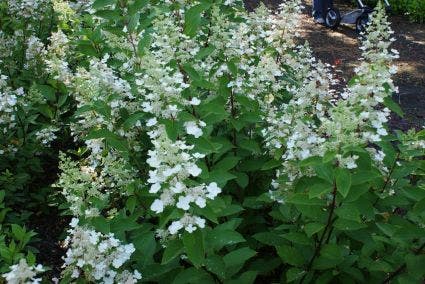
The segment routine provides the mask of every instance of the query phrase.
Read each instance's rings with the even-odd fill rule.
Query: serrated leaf
[[[187,254],[189,260],[192,262],[195,267],[199,267],[203,264],[205,255],[204,242],[202,231],[198,229],[191,233],[185,232],[184,231],[183,238],[183,242],[186,254]]]
[[[279,246],[284,244],[285,243],[285,239],[277,234],[272,232],[261,232],[251,236],[255,239],[264,244],[272,246]]]
[[[291,204],[304,205],[314,205],[321,206],[325,204],[325,201],[315,198],[308,198],[310,197],[306,194],[302,193],[297,193],[290,196],[289,196],[286,202]]]
[[[309,198],[321,197],[323,195],[331,192],[332,190],[332,185],[331,185],[327,183],[314,183],[313,185],[309,186],[308,190]]]
[[[185,12],[185,16],[184,31],[185,34],[191,37],[195,36],[200,26],[202,21],[201,19],[201,15],[205,10],[209,8],[210,4],[206,3],[202,3],[192,7]]]
[[[226,271],[226,267],[222,257],[221,257],[217,255],[210,255],[205,261],[205,265],[208,271],[209,271],[217,275],[219,278],[224,279],[225,277]]]
[[[169,262],[178,256],[182,253],[184,247],[183,243],[180,239],[176,239],[174,240],[170,240],[167,244],[167,246],[164,251],[161,264],[165,264]]]
[[[351,176],[350,172],[346,169],[342,168],[338,168],[336,171],[336,182],[337,190],[344,198],[348,195],[351,185]]]
[[[239,243],[246,241],[245,240],[241,234],[233,230],[229,229],[215,229],[210,232],[207,234],[208,245],[218,250],[225,246],[232,245]]]
[[[50,102],[55,102],[56,100],[56,94],[55,96],[56,91],[54,88],[48,85],[37,85],[37,87],[36,87],[45,98]]]
[[[400,106],[395,102],[394,102],[390,96],[388,96],[384,98],[384,105],[399,116],[402,117],[404,117],[404,113]]]
[[[305,263],[305,259],[299,251],[294,247],[292,247],[287,245],[283,245],[276,248],[278,254],[281,258],[284,263],[288,263],[288,264],[296,266],[300,266],[304,264]]]
[[[235,156],[228,156],[230,157],[226,157],[221,160],[215,165],[214,164],[214,169],[225,171],[227,171],[234,168],[242,158]]]
[[[306,233],[308,237],[310,237],[319,232],[325,227],[325,225],[320,223],[309,223],[304,226],[304,230]]]
[[[108,5],[112,5],[116,3],[117,0],[95,0],[92,5],[93,8],[95,9],[99,9],[104,7]]]
[[[288,283],[296,280],[301,278],[306,272],[304,270],[297,268],[293,267],[289,269],[288,270],[286,273],[286,279]]]
[[[228,277],[233,275],[237,273],[244,265],[247,260],[253,257],[257,254],[257,252],[247,247],[244,247],[239,249],[231,251],[230,253],[226,254],[223,258],[223,260],[226,266],[226,274]]]

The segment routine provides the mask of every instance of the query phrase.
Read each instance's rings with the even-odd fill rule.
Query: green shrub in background
[[[425,0],[388,0],[391,5],[393,13],[406,16],[409,20],[413,22],[424,23],[425,19]],[[376,5],[377,1],[367,1],[365,2],[369,2],[373,5]]]

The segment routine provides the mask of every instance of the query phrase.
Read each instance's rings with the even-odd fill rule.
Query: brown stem
[[[316,247],[315,251],[307,266],[306,270],[307,274],[306,272],[300,281],[300,284],[304,281],[308,273],[311,269],[315,259],[319,255],[325,236],[328,231],[329,228],[331,233],[332,231],[333,217],[334,209],[335,211],[336,202],[337,188],[336,183],[334,180],[333,187],[332,198],[332,202],[329,209],[329,213],[326,226],[319,240],[319,242]],[[329,233],[328,239],[330,238],[330,234]]]

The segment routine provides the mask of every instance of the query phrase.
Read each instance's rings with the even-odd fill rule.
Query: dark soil
[[[69,224],[70,218],[61,216],[56,208],[50,206],[50,211],[48,215],[42,214],[31,218],[31,229],[37,232],[37,237],[39,240],[34,246],[39,250],[39,254],[37,254],[37,262],[47,266],[51,269],[45,273],[48,279],[51,279],[55,277],[59,279],[62,264],[63,264],[62,256],[65,255],[66,250],[59,241],[63,239],[64,228]]]
[[[414,128],[419,129],[425,126],[425,24],[420,24],[410,23],[407,18],[400,16],[390,16],[390,19],[396,40],[392,47],[400,52],[400,58],[395,62],[398,67],[399,71],[394,79],[396,84],[399,88],[399,94],[394,95],[394,100],[400,104],[405,113],[404,118],[399,118],[395,114],[390,122],[391,128],[406,130],[410,128]],[[303,11],[301,29],[301,39],[308,41],[314,52],[317,58],[334,66],[339,75],[344,80],[351,78],[354,72],[354,68],[358,63],[360,55],[358,36],[353,26],[342,26],[334,31],[313,22],[311,16],[311,1],[309,2],[304,2],[305,9]],[[351,10],[356,7],[351,5],[337,0],[335,4],[342,12]],[[248,10],[253,10],[258,4],[259,0],[245,0],[245,4]],[[276,8],[281,1],[279,0],[264,0],[264,3],[271,8]]]

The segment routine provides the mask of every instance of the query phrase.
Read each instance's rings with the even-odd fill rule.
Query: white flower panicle
[[[44,128],[36,132],[36,137],[42,144],[47,145],[48,145],[57,138],[56,133],[57,132],[59,131],[59,128],[53,126],[49,126],[49,127]]]
[[[75,216],[95,217],[101,214],[92,199],[99,199],[105,201],[114,196],[126,196],[130,185],[134,184],[137,174],[135,170],[126,163],[123,159],[119,158],[115,155],[109,154],[105,156],[100,156],[99,159],[95,158],[91,161],[90,160],[82,161],[73,161],[69,158],[61,154],[61,161],[59,167],[62,172],[59,177],[59,179],[55,186],[62,188],[62,193],[69,204],[70,209]]]
[[[132,272],[120,269],[128,261],[135,250],[133,244],[122,244],[120,240],[116,239],[113,234],[103,234],[94,230],[78,226],[78,219],[72,219],[71,224],[72,229],[67,230],[70,236],[65,240],[65,244],[68,248],[64,261],[63,268],[65,269],[63,273],[68,274],[74,279],[85,276],[88,281],[95,281],[107,284],[120,283],[137,283],[141,278],[141,274],[136,270]]]
[[[286,62],[297,74],[297,81],[304,82],[299,85],[288,85],[287,89],[291,95],[289,103],[278,106],[266,105],[268,112],[266,119],[268,127],[262,132],[273,154],[278,148],[283,150],[283,167],[277,171],[277,180],[272,184],[275,189],[279,188],[278,195],[292,189],[293,183],[298,177],[314,175],[313,171],[308,168],[302,171],[297,162],[313,156],[323,156],[329,151],[337,151],[336,157],[340,166],[349,169],[357,168],[356,160],[360,157],[350,154],[343,155],[339,152],[343,147],[352,146],[363,146],[381,141],[381,137],[388,134],[384,124],[388,121],[390,110],[381,106],[385,99],[397,90],[391,78],[395,71],[391,61],[398,56],[396,51],[389,49],[392,34],[382,6],[378,5],[377,9],[371,16],[371,21],[367,28],[365,37],[362,41],[363,60],[359,67],[355,69],[356,75],[350,84],[338,97],[331,87],[335,82],[327,69],[320,62],[316,63],[307,48],[297,48],[293,51],[298,55]],[[379,151],[375,157],[378,166],[382,165],[383,153]]]
[[[154,146],[154,150],[149,150],[147,162],[153,169],[149,173],[148,183],[150,183],[150,193],[160,196],[151,204],[151,210],[158,214],[162,213],[167,206],[174,206],[186,212],[190,210],[193,205],[204,208],[208,199],[213,200],[221,191],[221,190],[214,181],[208,185],[196,183],[189,179],[197,177],[202,173],[202,169],[197,166],[196,161],[204,156],[203,154],[190,152],[194,146],[187,145],[184,140],[178,140],[174,142],[168,138],[165,127],[161,126],[156,126],[148,133]],[[186,228],[186,226],[182,226],[176,231],[177,226],[172,224],[169,228],[170,234],[176,234],[179,229]],[[196,222],[189,223],[191,224],[205,224],[205,220],[195,216]],[[185,220],[184,225],[190,222]]]
[[[10,266],[11,271],[2,275],[4,277],[8,284],[36,284],[41,283],[42,278],[36,278],[37,274],[44,272],[44,268],[40,264],[31,266],[27,263],[26,259],[20,259],[19,263],[14,265]]]
[[[7,2],[9,10],[9,12],[13,15],[25,18],[34,18],[37,16],[44,16],[43,12],[47,9],[44,7],[50,4],[50,0],[8,0]]]

